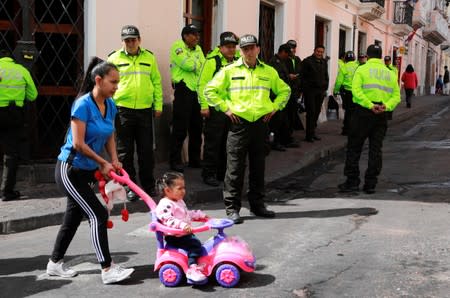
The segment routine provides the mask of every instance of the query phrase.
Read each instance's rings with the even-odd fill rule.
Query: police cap
[[[182,34],[182,36],[186,34],[196,34],[200,32],[200,31],[194,24],[190,24],[186,26],[182,29],[181,36]]]
[[[221,33],[220,38],[220,46],[222,46],[228,44],[238,44],[238,39],[236,35],[232,32],[228,31]]]
[[[380,46],[375,44],[371,44],[367,49],[367,54],[368,58],[379,58],[379,60],[382,56],[382,50]]]
[[[355,55],[353,51],[347,51],[344,56],[345,61],[354,61],[355,59]]]
[[[133,25],[125,25],[124,27],[123,25],[121,32],[121,36],[122,40],[124,40],[130,38],[138,38],[141,36],[137,27]]]
[[[240,38],[239,45],[241,48],[244,47],[251,45],[257,45],[257,38],[253,35],[249,34],[245,34],[247,35],[244,35]]]
[[[296,48],[297,46],[297,42],[294,40],[289,40],[285,43],[287,44],[292,48]]]

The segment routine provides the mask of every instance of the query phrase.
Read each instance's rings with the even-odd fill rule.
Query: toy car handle
[[[159,231],[165,233],[163,234],[178,235],[185,235],[187,234],[183,229],[171,228],[164,225],[158,222],[152,222],[150,225],[150,229],[153,231]],[[203,232],[211,229],[210,228],[209,226],[205,224],[199,227],[192,227],[192,233],[196,233]]]
[[[122,168],[120,171],[120,175],[113,171],[112,170],[109,174],[112,179],[122,184],[125,184],[143,200],[148,206],[152,211],[156,209],[156,204],[153,199],[131,180],[127,172]]]

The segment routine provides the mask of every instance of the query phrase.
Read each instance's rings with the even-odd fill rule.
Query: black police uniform
[[[306,112],[306,140],[311,141],[316,137],[315,130],[320,113],[326,90],[328,88],[329,80],[327,61],[321,58],[316,58],[313,54],[303,60],[301,64],[301,82],[300,82],[304,96]]]

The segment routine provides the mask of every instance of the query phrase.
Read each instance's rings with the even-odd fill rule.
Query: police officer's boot
[[[16,177],[18,165],[18,157],[11,155],[6,155],[5,153],[4,158],[3,172],[1,188],[3,195],[2,200],[5,201],[14,200],[20,198],[20,193],[14,189],[16,182]]]

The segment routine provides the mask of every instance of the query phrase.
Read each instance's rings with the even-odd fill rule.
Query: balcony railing
[[[384,7],[385,5],[385,0],[360,0],[361,3],[376,3],[381,6]]]
[[[423,1],[421,1],[416,4],[415,3],[413,14],[413,27],[418,28],[420,28],[426,25],[427,23],[427,11],[426,9]]]
[[[438,10],[433,10],[430,14],[430,21],[423,29],[422,35],[424,39],[431,42],[435,45],[438,45],[447,40],[448,36],[448,23],[447,21]]]
[[[406,2],[402,1],[395,1],[394,4],[394,18],[393,23],[396,24],[406,24],[412,27],[413,7]]]

